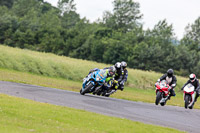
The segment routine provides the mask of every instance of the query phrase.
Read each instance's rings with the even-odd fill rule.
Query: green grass
[[[74,109],[65,107],[52,105],[44,103],[35,102],[30,100],[23,99],[0,94],[0,132],[5,133],[26,133],[30,132],[45,133],[100,133],[161,133],[159,132],[166,133],[177,133],[181,131],[168,128],[161,127],[157,126],[144,124],[139,122],[133,122],[133,121],[121,118],[110,117],[102,115],[81,110]]]
[[[27,72],[35,74],[40,75],[51,77],[56,77],[80,82],[88,73],[90,69],[95,68],[102,68],[110,66],[109,64],[105,64],[89,61],[79,59],[75,59],[67,57],[54,55],[55,54],[37,52],[28,50],[23,50],[18,48],[14,48],[6,46],[0,45],[0,68],[4,68],[23,72]],[[129,73],[128,80],[126,87],[127,86],[134,88],[147,89],[152,89],[154,85],[154,84],[157,80],[157,79],[163,74],[149,71],[144,71],[132,69],[128,69]],[[178,80],[178,84],[177,88],[180,88],[185,83],[187,79],[178,76],[177,78]]]
[[[8,81],[12,82],[21,83],[37,85],[47,87],[57,88],[66,90],[77,91],[77,92],[80,91],[81,86],[81,82],[73,81],[60,78],[56,78],[44,76],[34,74],[30,73],[14,71],[15,70],[9,70],[0,68],[0,80],[3,81]]]

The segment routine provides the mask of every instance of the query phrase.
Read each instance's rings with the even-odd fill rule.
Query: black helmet
[[[121,64],[122,63],[118,62],[114,65],[116,69],[117,70],[121,69]]]
[[[167,74],[168,77],[172,77],[174,72],[173,73],[173,69],[168,69]]]
[[[196,75],[194,74],[190,74],[189,78],[191,82],[194,82],[196,78]]]
[[[115,75],[116,70],[114,66],[113,66],[109,68],[108,71],[108,75],[111,76]]]
[[[127,66],[127,63],[124,61],[123,62],[122,60],[121,65],[124,70]]]

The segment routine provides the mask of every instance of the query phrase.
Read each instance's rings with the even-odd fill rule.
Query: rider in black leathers
[[[158,79],[158,83],[159,82],[163,80],[166,80],[168,83],[170,87],[169,90],[170,88],[170,94],[168,98],[169,100],[171,96],[176,96],[174,89],[176,86],[177,79],[176,78],[174,75],[173,69],[168,69],[167,73],[160,77],[160,79]]]
[[[122,92],[124,88],[124,84],[127,80],[128,76],[128,70],[126,69],[127,65],[127,63],[123,61],[122,60],[121,65],[123,72],[122,79],[120,83],[119,84],[118,90],[119,88]]]
[[[189,79],[184,85],[181,89],[182,91],[186,85],[190,83],[191,84],[195,87],[196,94],[195,98],[195,102],[196,102],[198,97],[199,97],[200,87],[199,80],[197,79],[195,74],[190,74]]]
[[[120,84],[123,79],[124,71],[121,66],[121,64],[122,63],[118,62],[113,66],[116,68],[116,72],[114,78],[114,83],[113,88],[115,89],[119,89]]]

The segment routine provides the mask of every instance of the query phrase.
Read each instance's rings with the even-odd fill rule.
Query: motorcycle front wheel
[[[191,100],[191,96],[189,95],[185,95],[185,107],[187,110],[189,103],[190,105]]]
[[[89,92],[89,91],[93,86],[92,82],[91,84],[90,82],[85,88],[83,91],[81,88],[80,93],[82,95],[86,94],[85,93]]]
[[[156,104],[157,106],[162,98],[162,92],[158,91],[156,95],[155,105]]]

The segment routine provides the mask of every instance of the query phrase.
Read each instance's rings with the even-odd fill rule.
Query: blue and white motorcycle
[[[85,78],[83,80],[82,89],[81,87],[80,94],[83,95],[86,93],[90,93],[98,90],[95,89],[98,88],[102,88],[99,86],[102,86],[104,84],[107,77],[107,73],[106,70],[101,69],[97,69],[97,70],[91,73]]]

